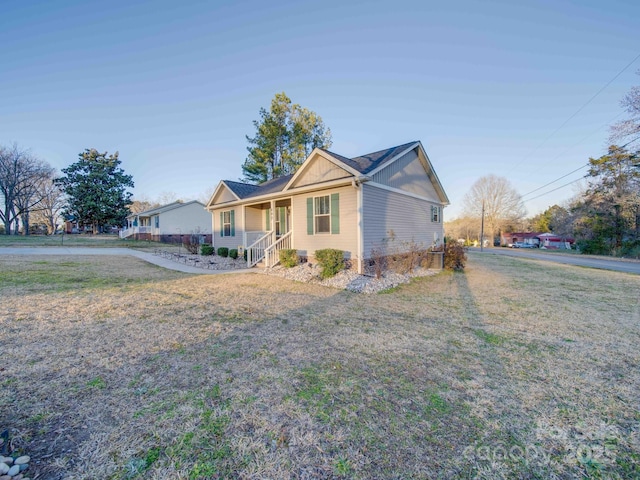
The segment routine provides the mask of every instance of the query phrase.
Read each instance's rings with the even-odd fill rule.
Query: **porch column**
[[[243,237],[242,241],[243,249],[246,249],[247,245],[246,223],[246,205],[243,205],[242,208],[243,228]]]
[[[363,256],[364,256],[363,220],[363,187],[360,183],[359,187],[354,181],[354,186],[356,190],[357,233],[357,258],[358,262],[357,269],[357,274],[363,274],[364,260]]]
[[[271,213],[270,218],[270,227],[269,229],[273,232],[272,235],[272,242],[275,242],[275,217],[276,213],[275,211],[276,201],[271,199],[270,204]]]

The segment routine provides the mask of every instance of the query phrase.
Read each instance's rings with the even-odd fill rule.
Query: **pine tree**
[[[275,95],[271,103],[271,107],[269,111],[263,108],[259,110],[260,119],[253,122],[257,132],[254,137],[246,137],[249,144],[247,148],[249,154],[242,167],[245,178],[248,182],[262,183],[269,180],[293,173],[304,161],[314,148],[327,148],[331,146],[331,132],[324,124],[321,117],[315,113],[297,104],[293,104],[284,92]]]

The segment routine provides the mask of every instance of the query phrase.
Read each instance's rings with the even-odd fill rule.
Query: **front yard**
[[[472,252],[465,274],[444,272],[380,294],[362,295],[260,275],[193,276],[164,270],[134,259],[113,257],[0,257],[0,430],[9,429],[15,449],[31,456],[30,477],[46,479],[369,478],[626,478],[640,477],[640,370],[640,277]]]

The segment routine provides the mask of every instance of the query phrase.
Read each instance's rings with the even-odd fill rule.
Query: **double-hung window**
[[[314,197],[314,233],[331,233],[331,204],[329,195],[324,195],[326,196]]]
[[[339,197],[339,193],[333,193],[331,194],[307,198],[307,235],[322,234],[340,234]]]
[[[441,221],[441,207],[437,206],[431,206],[431,221],[435,223],[440,223]]]
[[[232,210],[220,212],[220,234],[222,237],[235,236],[234,217],[234,211]]]

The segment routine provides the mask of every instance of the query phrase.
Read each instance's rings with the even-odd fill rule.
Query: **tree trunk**
[[[22,216],[22,220],[24,232],[25,237],[30,235],[30,228],[29,213],[27,210]]]

